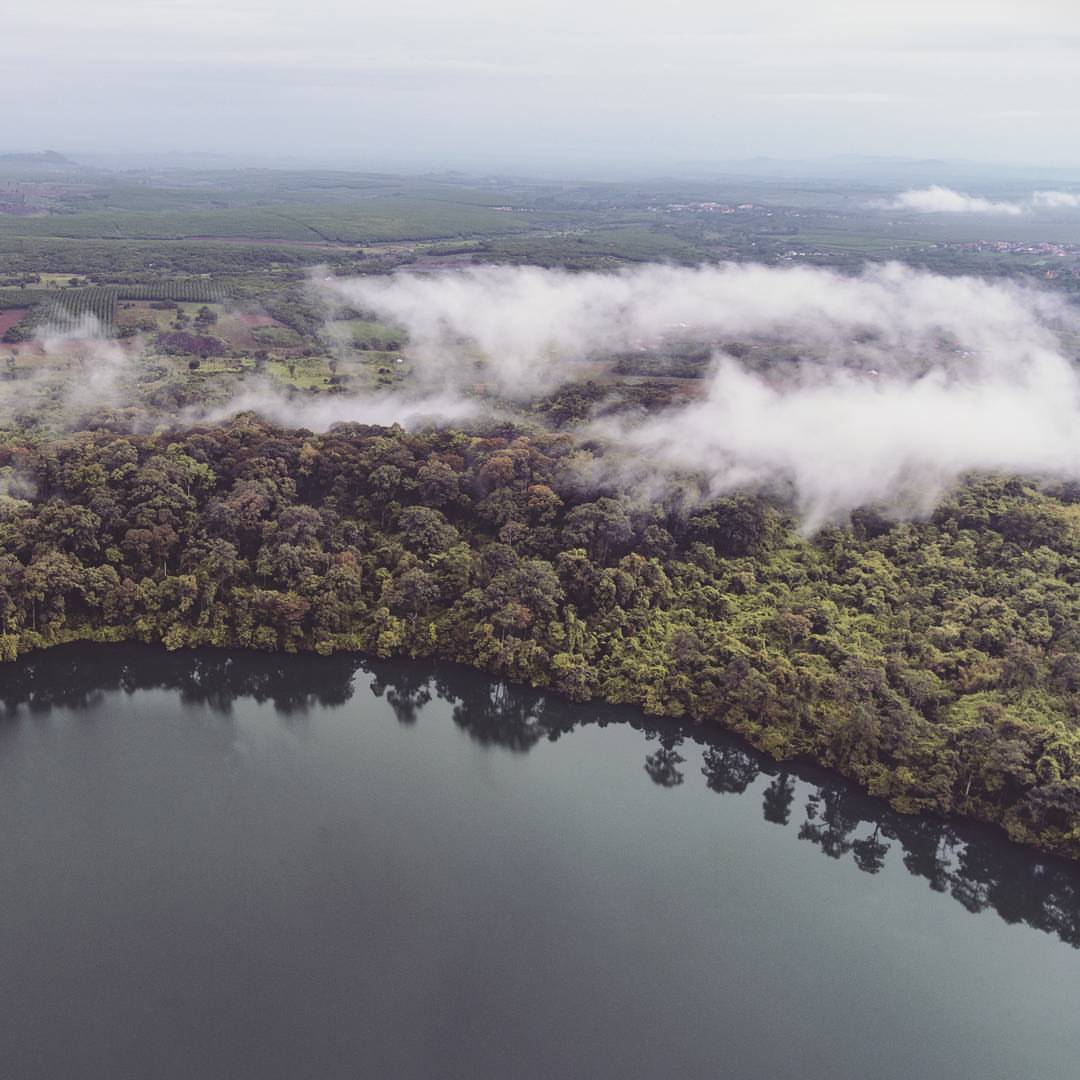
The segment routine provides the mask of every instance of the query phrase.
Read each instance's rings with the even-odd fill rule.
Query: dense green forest
[[[45,441],[9,434],[0,446],[0,656],[7,660],[50,644],[78,639],[333,653],[353,649],[380,657],[407,655],[454,660],[576,699],[640,704],[649,713],[728,727],[777,758],[808,756],[846,774],[900,811],[963,815],[1001,824],[1013,838],[1074,859],[1080,850],[1080,490],[993,477],[973,478],[926,522],[893,524],[868,511],[857,513],[852,526],[802,538],[785,507],[762,496],[739,495],[686,509],[595,486],[592,452],[564,434],[429,432],[341,424],[323,435],[278,429],[250,416],[180,434],[134,435],[111,429],[104,414],[97,429]]]

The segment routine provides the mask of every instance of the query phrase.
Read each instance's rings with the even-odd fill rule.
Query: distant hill
[[[0,163],[13,163],[76,166],[76,162],[55,151],[48,150],[39,152],[26,152],[0,153]]]

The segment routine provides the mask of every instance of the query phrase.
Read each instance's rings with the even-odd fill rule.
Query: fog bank
[[[611,439],[640,461],[699,473],[710,491],[779,486],[792,491],[809,530],[865,504],[880,504],[897,514],[924,514],[962,473],[981,470],[1080,477],[1080,381],[1061,337],[1078,329],[1075,312],[1059,294],[974,277],[945,277],[894,264],[871,266],[849,278],[824,269],[732,265],[696,268],[649,266],[615,274],[576,274],[532,268],[484,267],[444,274],[325,280],[319,286],[339,299],[407,328],[411,360],[421,382],[449,394],[481,376],[508,397],[522,399],[591,371],[581,361],[615,351],[660,348],[672,335],[711,343],[716,360],[699,399],[659,414],[597,422],[588,431]],[[811,366],[779,361],[755,372],[724,350],[730,343],[756,339],[787,342],[816,356]]]
[[[997,201],[959,191],[940,185],[933,185],[926,188],[906,190],[890,200],[879,201],[873,204],[879,208],[903,210],[926,213],[951,213],[1017,216],[1037,210],[1073,209],[1080,208],[1080,194],[1055,190],[1035,190],[1028,199],[1023,201]]]

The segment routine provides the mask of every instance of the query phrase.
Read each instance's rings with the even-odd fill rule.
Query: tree
[[[390,609],[408,615],[410,628],[415,629],[417,618],[427,612],[439,597],[439,588],[437,580],[432,573],[418,566],[414,566],[393,577],[384,595]]]
[[[405,545],[422,556],[446,552],[460,537],[457,529],[448,523],[442,513],[435,509],[423,506],[412,506],[402,510],[398,517],[398,523]]]
[[[563,534],[564,542],[567,547],[585,547],[596,562],[605,563],[610,551],[628,542],[632,535],[630,518],[623,504],[614,499],[603,497],[594,502],[581,504],[567,514]]]

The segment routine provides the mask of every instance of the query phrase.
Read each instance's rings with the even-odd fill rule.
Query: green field
[[[352,344],[364,349],[378,350],[391,343],[403,341],[403,330],[374,320],[358,319],[347,319],[333,322],[333,328],[347,334]]]
[[[917,250],[931,246],[932,241],[924,239],[895,238],[888,236],[869,234],[849,233],[838,230],[834,231],[802,232],[792,234],[789,239],[790,247],[802,250],[819,250],[861,254],[869,256],[896,251],[900,248]]]
[[[464,204],[392,198],[360,202],[349,206],[327,205],[227,209],[193,212],[104,211],[37,217],[0,217],[0,237],[136,240],[175,240],[236,238],[257,241],[360,244],[383,241],[440,239],[483,233],[499,234],[526,231],[531,225],[523,216]]]

